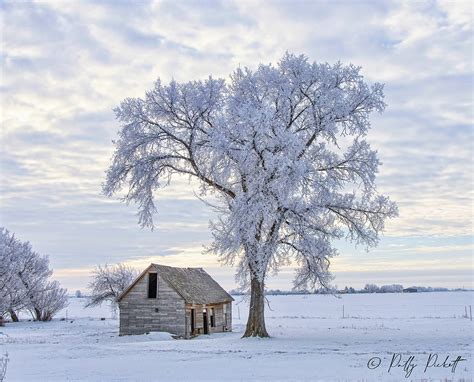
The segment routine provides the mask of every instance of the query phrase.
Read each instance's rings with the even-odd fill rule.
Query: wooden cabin
[[[151,264],[137,278],[118,298],[120,313],[119,335],[142,334],[155,331],[164,331],[183,338],[189,338],[201,334],[231,331],[232,327],[232,304],[233,298],[207,273],[201,268],[180,268]]]

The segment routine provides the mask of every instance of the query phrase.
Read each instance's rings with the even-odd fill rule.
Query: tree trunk
[[[42,321],[42,317],[41,312],[37,307],[34,307],[34,320],[37,321]]]
[[[264,313],[265,302],[264,289],[264,282],[259,282],[256,278],[252,278],[251,283],[251,297],[249,309],[249,314],[245,333],[244,333],[243,337],[269,337],[265,326]]]
[[[9,312],[12,322],[19,322],[18,316],[17,316],[16,312],[11,309],[10,308]]]

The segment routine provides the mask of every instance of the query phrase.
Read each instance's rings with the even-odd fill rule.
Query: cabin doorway
[[[203,311],[203,326],[204,334],[209,334],[209,327],[207,311],[205,308]]]
[[[191,309],[191,334],[194,334],[195,328],[195,309]]]

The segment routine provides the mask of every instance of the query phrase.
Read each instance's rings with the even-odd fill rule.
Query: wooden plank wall
[[[185,336],[185,306],[184,301],[180,295],[173,289],[158,275],[157,283],[158,287],[157,299],[150,299],[147,297],[148,289],[148,274],[145,274],[119,303],[120,313],[120,327],[119,331],[120,335],[135,334],[141,334],[152,331],[165,331],[180,336]]]

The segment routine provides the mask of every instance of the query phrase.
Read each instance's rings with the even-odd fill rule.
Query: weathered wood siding
[[[224,305],[226,305],[225,314],[226,312],[225,318],[228,320],[224,321],[224,325],[225,325],[228,331],[232,331],[232,304],[233,303],[229,302]]]
[[[120,335],[137,334],[141,334],[153,331],[163,331],[184,337],[186,333],[185,303],[181,296],[162,279],[158,273],[157,280],[157,299],[152,299],[148,298],[148,274],[145,274],[123,298],[119,303],[120,313],[120,327],[119,331]]]

